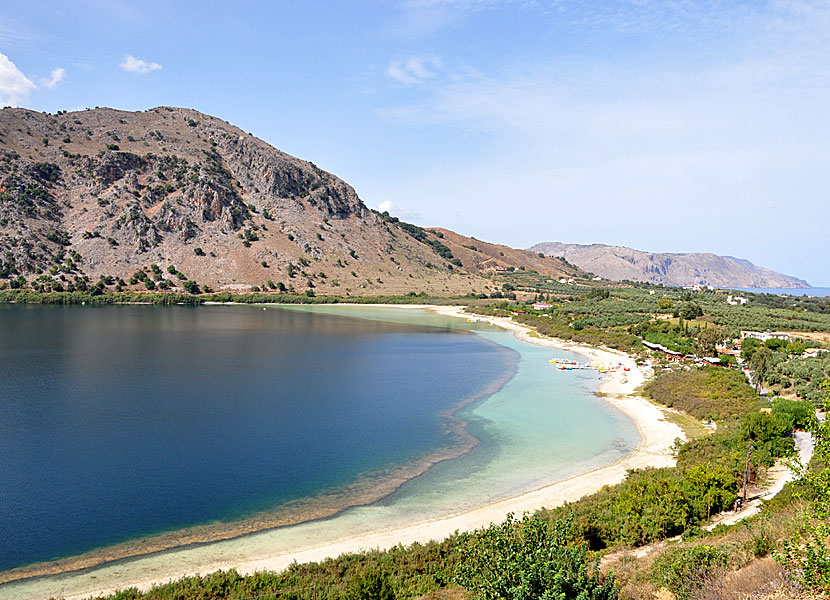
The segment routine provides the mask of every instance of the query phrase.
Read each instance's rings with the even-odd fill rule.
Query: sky
[[[0,104],[51,112],[103,106],[139,111],[162,105],[188,107],[223,118],[286,152],[310,161],[350,182],[367,205],[423,226],[442,226],[479,239],[524,248],[543,241],[623,245],[654,252],[711,252],[739,257],[829,287],[828,249],[830,206],[830,0],[733,1],[705,0],[491,0],[237,1],[3,0],[0,4]]]

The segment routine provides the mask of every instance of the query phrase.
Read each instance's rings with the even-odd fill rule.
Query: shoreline
[[[300,548],[295,551],[232,561],[203,562],[196,567],[176,570],[141,581],[126,578],[114,584],[85,585],[83,591],[63,589],[63,597],[69,600],[110,593],[125,587],[135,587],[144,590],[180,577],[233,568],[244,575],[260,571],[281,571],[294,562],[312,562],[350,552],[389,548],[396,545],[442,539],[457,531],[471,530],[503,520],[508,512],[519,514],[546,507],[551,508],[568,501],[574,501],[607,485],[613,485],[623,480],[628,470],[650,466],[669,466],[675,464],[670,449],[677,437],[684,437],[680,428],[666,420],[663,411],[643,398],[632,395],[646,377],[629,356],[619,352],[549,338],[533,337],[531,329],[515,323],[511,319],[466,314],[463,307],[426,305],[390,305],[372,304],[362,306],[397,308],[415,308],[428,309],[440,315],[462,318],[474,318],[511,331],[517,339],[526,343],[575,352],[592,359],[625,364],[631,371],[614,373],[600,384],[599,394],[605,402],[632,419],[642,439],[631,453],[616,462],[501,500],[449,516],[412,524],[396,526]]]

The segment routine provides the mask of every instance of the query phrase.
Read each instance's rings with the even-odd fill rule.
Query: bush
[[[344,596],[344,600],[394,600],[395,596],[389,578],[378,570],[373,569],[364,574],[358,574],[352,577]]]
[[[568,521],[557,521],[549,527],[540,519],[525,515],[521,521],[515,521],[511,513],[503,523],[462,535],[461,560],[454,580],[480,600],[520,600],[540,598],[563,600],[616,600],[617,588],[612,577],[602,578],[594,565],[590,573],[585,548],[566,545],[569,527]]]
[[[184,288],[188,293],[196,295],[202,293],[196,281],[189,280],[185,280],[182,284]]]
[[[652,580],[655,584],[664,586],[674,593],[679,600],[689,600],[695,592],[703,586],[709,576],[718,569],[726,567],[729,561],[728,556],[722,549],[709,545],[697,545],[689,547],[666,550],[655,560],[652,569]]]

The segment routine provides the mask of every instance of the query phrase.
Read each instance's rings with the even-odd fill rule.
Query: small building
[[[719,354],[723,354],[735,357],[740,357],[741,353],[741,348],[735,348],[731,346],[727,345],[717,345],[716,350]]]
[[[660,344],[649,342],[642,339],[642,344],[651,350],[660,351],[670,356],[676,357],[680,357],[685,356],[679,352],[673,351]]]
[[[538,302],[533,304],[533,309],[536,310],[547,310],[551,308],[552,308],[552,304],[547,303],[543,302]]]
[[[748,299],[743,297],[738,296],[734,296],[734,298],[731,294],[727,296],[727,303],[734,306],[737,305],[745,305],[748,303]]]
[[[792,341],[789,335],[782,333],[772,332],[768,330],[764,332],[748,331],[741,331],[741,339],[752,338],[764,342],[771,339],[780,339],[788,342]]]

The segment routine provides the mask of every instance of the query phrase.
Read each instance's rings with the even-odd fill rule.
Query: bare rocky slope
[[[544,242],[533,246],[529,249],[550,256],[562,257],[582,269],[608,279],[618,281],[624,280],[649,282],[675,286],[704,285],[716,287],[730,287],[787,288],[810,287],[806,281],[757,266],[747,260],[708,253],[651,253],[620,246],[567,244],[558,242]]]
[[[422,292],[441,295],[480,293],[498,289],[476,267],[469,270],[435,235],[367,209],[351,186],[309,162],[290,156],[222,120],[188,109],[160,107],[139,113],[102,108],[54,115],[10,108],[0,110],[0,288],[26,285],[42,290],[84,290],[104,282],[106,289],[191,289],[194,283],[212,290],[287,289],[344,295],[371,295]],[[563,264],[557,259],[544,259],[545,268],[554,272]]]

